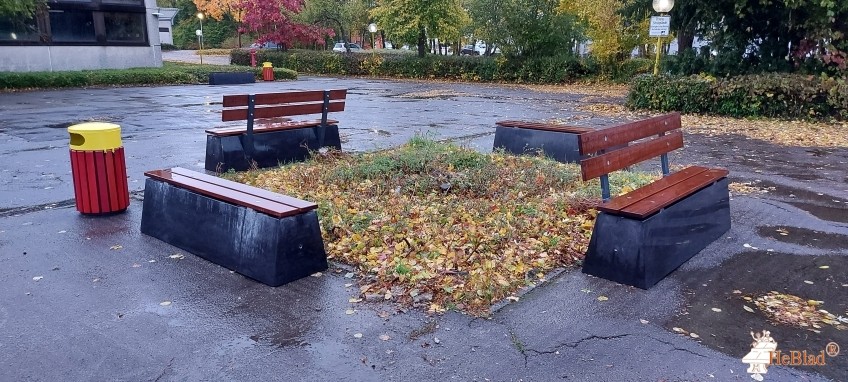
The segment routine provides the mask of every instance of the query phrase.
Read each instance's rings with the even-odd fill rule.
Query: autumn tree
[[[303,9],[303,0],[238,0],[235,6],[244,11],[243,21],[248,31],[259,34],[257,41],[261,43],[272,42],[289,47],[296,42],[324,44],[324,35],[331,32],[322,27],[298,22],[295,17]]]
[[[39,6],[45,4],[46,0],[4,0],[0,2],[0,17],[6,17],[10,18],[21,17],[30,17],[34,15]]]
[[[444,40],[458,40],[461,36],[461,29],[470,22],[468,15],[461,5],[460,0],[380,0],[377,7],[371,11],[371,15],[376,19],[378,25],[388,33],[393,41],[397,41],[410,43],[414,42],[417,46],[419,58],[426,54],[427,38],[438,38]]]
[[[471,15],[475,36],[501,47],[502,51],[509,54],[527,56],[550,56],[574,53],[572,48],[581,37],[575,22],[577,18],[572,15],[557,12],[559,0],[468,0],[467,6]]]
[[[591,42],[591,54],[607,65],[628,58],[630,53],[637,45],[647,42],[647,23],[626,22],[621,12],[625,5],[633,0],[560,0],[559,12],[574,15],[584,22],[587,27],[586,33]]]
[[[350,34],[356,30],[363,30],[370,20],[369,10],[368,5],[365,0],[306,0],[304,7],[299,16],[299,20],[306,23],[320,25],[324,27],[333,29],[336,36],[340,36],[343,42],[349,42],[351,37]]]

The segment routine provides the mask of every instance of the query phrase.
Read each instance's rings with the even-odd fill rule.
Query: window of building
[[[12,43],[35,42],[40,41],[40,34],[35,17],[30,17],[26,18],[22,17],[0,17],[0,41]]]
[[[146,41],[145,30],[145,14],[141,13],[133,13],[103,12],[105,27],[106,42],[135,42],[142,43]]]
[[[93,12],[89,11],[69,10],[50,10],[50,28],[53,42],[97,42],[94,23]]]

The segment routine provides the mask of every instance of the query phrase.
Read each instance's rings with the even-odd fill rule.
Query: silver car
[[[336,43],[332,50],[334,51],[332,52],[344,53],[348,50],[345,49],[344,43],[338,42],[340,43]],[[347,45],[350,50],[350,52],[361,52],[365,51],[357,44],[353,43],[347,43]]]

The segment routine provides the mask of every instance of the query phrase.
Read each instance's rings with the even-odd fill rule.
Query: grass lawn
[[[596,214],[591,207],[598,200],[597,182],[582,183],[578,166],[535,157],[520,157],[497,153],[486,155],[465,148],[414,137],[408,144],[390,151],[356,155],[334,152],[318,154],[310,161],[268,170],[252,171],[227,175],[235,180],[318,203],[322,232],[330,259],[354,266],[362,277],[360,285],[361,298],[369,301],[392,300],[437,312],[453,309],[484,316],[492,303],[511,297],[521,288],[542,280],[550,269],[579,265],[586,250]],[[611,179],[614,193],[621,193],[651,181],[651,174],[620,172]]]

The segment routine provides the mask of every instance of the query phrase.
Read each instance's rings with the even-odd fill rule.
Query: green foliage
[[[560,0],[470,0],[468,6],[469,12],[472,17],[473,33],[475,37],[498,46],[504,54],[536,57],[549,56],[559,56],[572,54],[575,43],[583,39],[576,16],[557,12]]]
[[[809,76],[793,74],[761,74],[732,77],[717,80],[709,77],[690,76],[686,77],[652,76],[641,76],[632,81],[627,103],[629,107],[636,109],[648,109],[660,111],[680,111],[684,113],[705,113],[738,117],[762,117],[816,119],[820,120],[831,119],[848,120],[848,82],[843,78],[832,78],[824,76]]]
[[[387,31],[387,35],[392,41],[413,44],[417,44],[419,55],[423,57],[426,39],[438,38],[444,41],[457,41],[461,36],[461,32],[465,25],[470,23],[469,16],[459,0],[383,0],[370,12],[380,27]]]
[[[434,78],[483,82],[502,81],[525,83],[561,83],[574,81],[594,76],[595,72],[586,62],[572,56],[544,57],[537,58],[525,57],[509,57],[427,56],[422,58],[409,54],[339,54],[331,52],[298,50],[283,52],[260,50],[257,54],[257,62],[271,61],[275,67],[285,67],[303,73],[340,75],[369,75],[408,78]],[[233,50],[231,54],[231,63],[239,65],[247,65],[250,61],[249,51],[245,50]]]
[[[0,17],[7,17],[11,18],[22,17],[26,18],[33,15],[38,7],[42,5],[47,1],[44,0],[5,0],[0,3]]]
[[[49,72],[0,72],[0,91],[46,88],[55,88],[101,86],[157,85],[176,84],[196,84],[207,83],[210,72],[254,72],[257,79],[261,79],[261,68],[165,63],[162,68],[139,68]],[[275,79],[297,79],[297,73],[284,68],[274,68]]]

